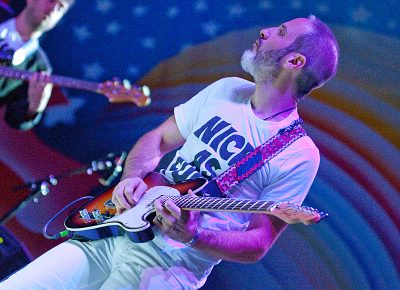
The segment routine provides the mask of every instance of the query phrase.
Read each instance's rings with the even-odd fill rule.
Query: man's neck
[[[280,87],[273,83],[256,83],[256,89],[251,99],[252,108],[255,115],[262,119],[265,119],[275,114],[285,110],[289,110],[282,114],[278,115],[273,119],[277,121],[281,120],[287,117],[291,112],[290,108],[295,108],[297,105],[296,97],[292,89],[287,87],[284,88]]]
[[[23,10],[16,18],[16,29],[21,36],[24,41],[27,41],[35,37],[38,38],[41,34],[40,29],[39,31],[38,26],[32,24],[29,20],[29,16],[26,11],[27,10]]]

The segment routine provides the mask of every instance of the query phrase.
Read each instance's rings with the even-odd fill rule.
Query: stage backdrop
[[[57,74],[98,82],[118,77],[151,87],[152,104],[141,109],[131,104],[108,104],[106,98],[94,93],[64,89],[53,100],[39,126],[30,132],[17,132],[8,128],[1,122],[0,153],[2,214],[27,197],[28,190],[15,191],[14,187],[23,183],[73,171],[111,152],[128,151],[139,137],[165,120],[173,111],[174,106],[187,100],[208,84],[222,77],[231,76],[250,77],[241,71],[239,63],[242,51],[252,46],[261,27],[276,25],[295,17],[303,17],[314,14],[330,25],[336,34],[341,48],[341,56],[337,77],[324,87],[307,97],[300,105],[299,110],[305,122],[304,126],[319,148],[321,155],[321,166],[305,204],[329,212],[329,218],[314,226],[293,225],[289,227],[263,260],[251,265],[223,262],[215,269],[203,289],[399,289],[400,243],[399,231],[400,145],[399,131],[400,51],[400,20],[398,16],[398,0],[381,1],[273,0],[222,1],[218,0],[167,1],[78,0],[59,26],[41,39]],[[59,242],[46,240],[41,233],[42,227],[58,211],[74,199],[104,188],[98,181],[99,176],[82,173],[61,178],[37,203],[29,202],[5,223],[8,230],[20,241],[29,257],[33,258]]]

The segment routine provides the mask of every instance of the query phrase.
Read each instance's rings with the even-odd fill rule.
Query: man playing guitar
[[[120,216],[140,206],[154,207],[156,215],[154,219],[154,239],[143,243],[133,243],[127,235],[88,241],[69,240],[54,248],[5,281],[0,285],[0,289],[40,288],[57,289],[198,289],[204,284],[213,267],[223,260],[245,263],[257,262],[264,256],[287,226],[282,220],[270,215],[217,211],[203,212],[184,210],[172,198],[165,201],[160,198],[152,202],[142,202],[152,190],[145,181],[166,153],[179,148],[171,162],[160,171],[172,184],[201,177],[212,181],[255,149],[300,118],[297,112],[297,103],[310,91],[321,86],[335,75],[338,61],[338,46],[334,36],[328,27],[314,16],[287,21],[279,26],[262,29],[251,49],[245,51],[242,57],[242,66],[254,79],[254,83],[240,78],[231,77],[219,80],[207,87],[187,102],[175,108],[173,115],[158,127],[141,137],[129,153],[122,178],[113,191],[111,201]],[[302,203],[315,177],[319,164],[319,152],[309,136],[298,139],[228,192],[228,197],[239,199],[288,201],[298,204]],[[81,213],[82,222],[86,220],[86,213]]]

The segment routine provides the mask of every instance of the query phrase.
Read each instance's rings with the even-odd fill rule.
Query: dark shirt
[[[0,77],[0,106],[5,106],[6,108],[4,118],[6,122],[10,127],[21,130],[29,130],[38,124],[43,114],[43,112],[36,114],[28,114],[28,109],[29,105],[28,100],[28,87],[29,83],[23,80]],[[35,71],[50,71],[49,63],[46,55],[41,48],[31,55],[21,64],[17,66],[13,66],[13,68],[21,70],[34,72]],[[0,50],[3,50],[3,55],[5,55],[4,50],[9,49],[5,46],[0,46]],[[2,65],[9,65],[3,61]]]

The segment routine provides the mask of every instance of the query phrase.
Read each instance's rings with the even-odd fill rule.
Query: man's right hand
[[[129,209],[135,206],[147,189],[147,185],[141,178],[137,177],[133,177],[124,179],[117,184],[112,194],[112,201],[116,207],[118,215],[124,211],[124,210]]]

